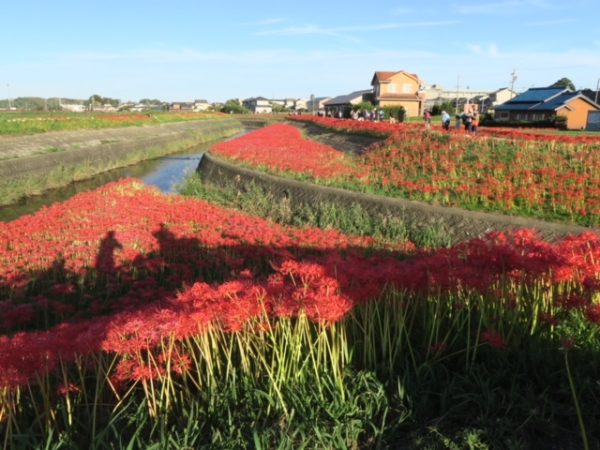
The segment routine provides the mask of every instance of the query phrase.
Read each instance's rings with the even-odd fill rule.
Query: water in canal
[[[42,195],[25,198],[18,203],[6,206],[0,207],[0,221],[8,222],[26,214],[32,214],[44,206],[65,200],[80,192],[92,190],[109,182],[129,177],[141,179],[147,184],[156,186],[164,192],[170,193],[174,191],[176,186],[184,180],[185,176],[196,169],[204,152],[218,141],[198,145],[178,153],[171,154],[160,158],[140,162],[134,165],[121,168],[100,174],[90,179],[73,183],[65,187],[44,192]]]

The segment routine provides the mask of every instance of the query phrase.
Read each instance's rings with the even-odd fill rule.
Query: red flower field
[[[298,128],[285,124],[275,124],[258,130],[236,139],[219,143],[211,148],[212,152],[230,159],[257,167],[262,166],[284,172],[288,171],[308,174],[315,178],[328,178],[349,175],[353,173],[352,162],[340,152],[326,145],[313,141],[304,138]]]
[[[321,182],[358,190],[478,210],[493,211],[557,221],[570,222],[592,227],[600,225],[600,139],[584,136],[578,137],[536,134],[502,130],[487,130],[475,136],[461,132],[425,132],[420,124],[397,124],[333,119],[309,116],[293,116],[294,120],[305,120],[342,132],[375,134],[389,137],[381,144],[370,147],[363,155],[354,157],[319,143],[303,138],[299,131],[290,125],[280,124],[270,126],[237,139],[216,145],[211,151],[222,156],[260,168],[303,176],[310,176]]]
[[[600,289],[600,239],[594,233],[570,238],[556,244],[545,243],[526,230],[509,235],[498,233],[430,254],[418,252],[409,243],[385,248],[372,239],[347,236],[335,231],[287,228],[201,201],[166,195],[132,180],[124,180],[0,226],[0,284],[2,313],[0,344],[0,387],[20,387],[37,374],[51,372],[83,355],[104,352],[123,356],[116,373],[116,382],[157,376],[126,356],[156,347],[164,339],[185,340],[217,325],[232,333],[261,317],[294,317],[303,312],[313,321],[330,323],[342,320],[357,305],[377,300],[386,288],[412,295],[450,295],[454,292],[477,291],[494,297],[500,286],[516,286],[516,290],[543,286],[549,300],[539,313],[552,311],[551,320],[560,321],[561,315],[573,309],[582,311],[591,322],[598,322],[597,299]],[[491,345],[502,348],[507,342],[495,329],[482,336]],[[184,353],[171,370],[185,370],[188,359]],[[510,308],[505,293],[496,301]]]

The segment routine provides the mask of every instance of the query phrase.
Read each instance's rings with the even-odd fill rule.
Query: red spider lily
[[[386,286],[408,294],[449,293],[471,290],[503,296],[497,289],[498,282],[547,286],[576,283],[579,291],[563,299],[557,295],[553,303],[557,311],[570,309],[577,298],[577,307],[589,312],[589,320],[596,321],[592,299],[600,289],[600,237],[592,232],[551,244],[541,240],[529,230],[493,234],[432,253],[416,253],[413,258],[402,261],[396,257],[398,252],[414,252],[414,246],[408,245],[367,252],[378,242],[370,238],[349,237],[332,230],[287,228],[231,210],[221,209],[203,201],[164,195],[133,180],[125,180],[76,197],[10,223],[0,224],[0,291],[3,295],[0,343],[0,386],[18,386],[27,383],[34,374],[50,372],[79,356],[101,351],[122,355],[137,355],[154,350],[167,337],[177,340],[190,338],[217,324],[230,332],[238,332],[267,314],[274,319],[305,314],[313,321],[330,322],[340,321],[355,306],[378,298]],[[159,376],[166,367],[124,362],[132,359],[124,359],[117,372],[122,379],[141,378]],[[189,365],[185,356],[169,356],[175,373],[184,372]],[[101,259],[100,270],[93,265]],[[28,295],[14,295],[17,290]]]
[[[241,137],[237,139],[220,143],[212,147],[211,151],[217,154],[255,166],[266,166],[274,170],[306,173],[316,178],[329,178],[353,174],[352,166],[343,153],[323,144],[303,138],[301,132],[295,127],[285,124],[274,124]]]
[[[494,348],[499,349],[506,349],[506,343],[503,336],[499,333],[492,329],[482,331],[481,336],[481,341],[484,343],[489,345]]]
[[[66,396],[71,393],[78,393],[82,390],[81,389],[80,387],[72,383],[67,383],[69,384],[59,386],[57,390],[58,395],[62,396]]]
[[[293,116],[294,120],[309,121],[337,131],[374,134],[388,137],[384,143],[371,147],[355,164],[357,176],[355,180],[366,186],[376,187],[384,194],[479,209],[487,209],[577,222],[584,225],[597,226],[600,222],[600,138],[593,136],[576,136],[550,135],[537,132],[485,128],[475,137],[462,132],[442,133],[425,133],[419,124],[397,124],[344,120],[307,116]],[[302,172],[298,166],[293,171]]]

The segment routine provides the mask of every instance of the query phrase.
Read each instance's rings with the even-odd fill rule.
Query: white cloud
[[[526,23],[525,25],[531,27],[541,27],[562,25],[577,22],[575,21],[577,20],[573,19],[563,18],[565,19],[559,19],[540,21],[534,21]]]
[[[482,45],[476,44],[467,44],[467,49],[472,53],[478,55],[482,55],[490,57],[496,57],[500,56],[497,45],[492,43],[485,47],[480,46]]]
[[[460,74],[461,85],[469,85],[474,90],[493,90],[509,84],[511,70],[516,67],[519,78],[519,87],[545,86],[564,76],[571,78],[577,87],[595,87],[600,67],[599,41],[588,49],[575,49],[567,51],[542,51],[538,49],[512,51],[491,42],[465,44],[453,51],[429,51],[407,48],[399,51],[392,47],[369,49],[364,48],[320,50],[302,50],[287,48],[259,48],[243,51],[206,51],[195,48],[144,48],[110,52],[91,52],[48,54],[37,57],[35,65],[24,66],[0,61],[0,73],[10,74],[11,80],[20,80],[11,85],[11,93],[17,97],[36,93],[47,96],[68,96],[85,98],[96,92],[120,98],[156,97],[166,99],[206,98],[213,100],[260,95],[278,97],[316,95],[337,95],[368,87],[374,70],[405,70],[419,74],[427,84],[437,83],[446,88],[456,87],[456,77]],[[244,84],[238,81],[243,74]],[[40,92],[40,85],[47,92]]]
[[[392,12],[393,15],[404,15],[413,13],[415,11],[413,8],[399,7],[392,10]]]
[[[250,22],[245,24],[245,25],[254,26],[260,26],[273,25],[285,22],[287,20],[284,18],[279,17],[275,18],[267,18],[254,22]]]
[[[432,21],[384,23],[367,25],[354,25],[328,28],[310,24],[301,26],[292,26],[283,28],[259,31],[253,34],[260,36],[296,36],[319,35],[326,35],[340,37],[347,39],[357,40],[346,33],[358,33],[376,31],[391,30],[409,28],[433,28],[449,26],[457,23],[457,21],[449,20],[442,21]]]
[[[455,4],[457,12],[462,15],[495,15],[511,13],[518,13],[519,9],[526,5],[527,2],[520,0],[508,0],[510,1],[505,1],[490,3],[468,3]]]
[[[556,4],[552,4],[546,0],[504,0],[488,3],[458,3],[453,5],[457,12],[462,15],[502,15],[509,14],[522,15],[526,9],[534,9],[538,12],[540,9],[547,10],[557,10],[563,8],[557,8]]]

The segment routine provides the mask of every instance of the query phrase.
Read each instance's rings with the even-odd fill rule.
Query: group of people
[[[471,109],[460,115],[456,115],[456,129],[458,130],[463,125],[465,130],[469,133],[476,133],[479,125],[479,112]],[[451,118],[450,114],[445,111],[441,111],[441,119],[443,128],[448,131],[450,130]],[[430,131],[431,125],[432,115],[430,111],[426,110],[424,114],[425,129]]]
[[[385,114],[383,109],[375,109],[371,111],[363,110],[352,110],[350,113],[350,117],[355,120],[368,120],[375,121],[379,120],[383,121]]]
[[[324,116],[334,118],[342,119],[349,116],[352,120],[367,121],[383,121],[385,117],[385,113],[383,109],[375,109],[370,111],[361,109],[353,109],[348,114],[347,110],[345,115],[340,109],[336,112],[330,112],[332,111],[323,112],[319,111],[318,114],[320,116]]]

